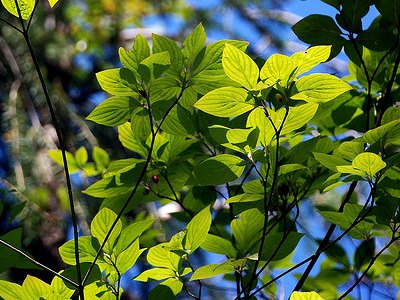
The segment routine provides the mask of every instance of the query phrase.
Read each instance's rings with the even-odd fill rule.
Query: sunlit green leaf
[[[195,216],[193,218],[188,224],[187,229],[186,236],[184,242],[184,249],[193,252],[201,245],[207,236],[212,221],[211,217],[210,208],[207,206]]]
[[[315,292],[313,291],[311,292],[293,292],[290,297],[289,300],[325,300]]]
[[[96,75],[98,81],[102,89],[108,93],[112,95],[121,96],[133,96],[133,97],[137,95],[137,90],[135,78],[133,74],[129,69],[123,68],[117,68],[98,72]]]
[[[175,272],[171,269],[163,268],[155,268],[147,270],[146,270],[134,278],[134,280],[138,281],[147,282],[150,280],[162,280],[167,278],[171,278],[176,276]]]
[[[331,51],[331,46],[324,45],[322,46],[317,46],[311,47],[304,51],[294,53],[291,57],[293,64],[297,66],[296,75],[302,74],[310,70],[321,63],[325,62],[329,58]]]
[[[148,83],[158,78],[169,68],[171,63],[170,60],[170,56],[169,52],[165,51],[164,52],[156,53],[144,59],[138,66],[138,72],[144,82]]]
[[[146,58],[150,55],[150,49],[147,40],[142,35],[138,34],[135,39],[132,49],[127,51],[121,47],[119,50],[119,54],[121,62],[125,68],[127,68],[134,72],[137,72],[138,65]]]
[[[262,68],[260,72],[260,79],[265,81],[266,84],[274,85],[275,83],[279,83],[280,85],[285,86],[288,84],[289,76],[293,73],[297,66],[294,63],[288,56],[280,54],[272,54],[267,60]]]
[[[305,100],[306,102],[319,103],[323,103],[331,100],[342,94],[347,91],[352,90],[351,86],[346,83],[340,79],[332,75],[328,74],[311,74],[305,76],[301,78],[296,82],[296,87],[299,92],[291,96],[292,99],[297,100]]]
[[[139,249],[139,241],[137,238],[135,242],[134,242],[124,250],[120,253],[118,254],[117,258],[116,267],[121,274],[124,273],[130,269],[136,262],[139,257],[145,250],[145,248],[141,249]]]
[[[168,243],[163,243],[155,246],[151,248],[150,249],[147,255],[147,261],[152,265],[156,267],[160,267],[170,269],[177,272],[179,270],[180,262],[181,258],[176,253],[172,252],[167,249],[168,245]]]
[[[22,288],[21,286],[15,283],[9,282],[4,280],[0,280],[0,296],[4,299],[14,300],[18,300],[23,299],[23,295]]]
[[[247,100],[248,96],[247,92],[243,88],[228,87],[224,87],[212,91],[207,94],[197,101],[194,106],[199,109],[205,112],[215,116],[222,117],[233,117],[238,116],[254,108],[254,101]]]
[[[236,219],[231,222],[231,226],[232,232],[235,238],[238,251],[243,255],[247,253],[252,250],[253,246],[258,242],[261,237],[264,220],[264,215],[257,209],[250,209],[245,211],[238,215]]]
[[[50,7],[52,7],[60,0],[48,0],[48,1],[50,5]]]
[[[203,266],[195,270],[195,271],[190,279],[190,281],[209,278],[222,274],[226,274],[235,272],[235,268],[233,264],[227,263],[224,263],[220,264],[211,264]]]
[[[86,164],[88,159],[88,155],[87,151],[85,147],[81,146],[75,153],[75,158],[76,162],[80,168],[83,168]]]
[[[29,19],[34,9],[35,5],[35,0],[16,0],[18,1],[12,0],[1,0],[2,3],[6,10],[15,16],[19,18],[19,15],[16,3],[17,2],[22,18],[22,19],[27,20]]]
[[[359,154],[355,157],[352,163],[352,167],[359,170],[364,171],[367,175],[372,176],[374,175],[381,170],[386,166],[386,163],[384,162],[383,161],[379,155],[372,153],[367,152]]]
[[[25,279],[22,285],[23,296],[24,295],[23,299],[30,300],[36,300],[49,294],[51,294],[51,289],[50,285],[39,279],[35,277],[28,275]]]
[[[121,125],[130,119],[131,114],[134,109],[139,106],[139,102],[131,97],[118,96],[114,96],[105,100],[96,107],[85,119],[90,120],[99,124],[110,126],[116,126]]]
[[[207,234],[205,239],[201,245],[202,246],[200,247],[209,252],[225,255],[231,258],[235,258],[237,253],[236,249],[235,248],[231,242],[221,237],[215,235],[209,234]]]
[[[198,54],[203,48],[205,44],[206,40],[206,36],[204,28],[202,24],[200,23],[187,37],[183,43],[184,47],[182,50],[182,53],[188,61],[187,62],[189,66],[191,65]]]
[[[111,227],[116,220],[117,216],[114,212],[106,208],[102,208],[96,215],[92,221],[91,226],[91,230],[93,237],[97,238],[97,239],[101,245],[104,241]],[[118,220],[111,233],[108,238],[104,247],[104,251],[110,254],[113,252],[114,244],[116,240],[121,232],[122,228],[122,224],[120,220]]]
[[[247,89],[251,90],[255,88],[257,84],[259,75],[259,71],[258,67],[254,61],[247,55],[245,53],[234,46],[226,43],[223,53],[222,59],[222,63],[224,70],[228,77],[240,84]]]
[[[74,294],[75,290],[68,288],[60,277],[56,276],[55,276],[52,281],[51,284],[51,288],[54,294],[62,296],[68,299],[70,299],[73,294]]]
[[[124,250],[130,245],[146,230],[153,224],[154,220],[154,219],[150,218],[142,221],[135,222],[123,229],[121,233],[117,243],[115,246],[114,252],[117,256],[119,252],[120,252]]]
[[[94,246],[96,242],[93,237],[89,236],[83,236],[79,237],[78,246],[79,256],[80,262],[92,262],[97,253],[97,251]],[[76,263],[74,240],[72,239],[63,244],[59,249],[60,256],[64,262],[70,265],[75,265]]]
[[[74,173],[79,171],[80,169],[77,162],[76,162],[75,158],[70,152],[66,151],[65,154],[68,167],[69,173]],[[64,167],[64,163],[62,154],[62,150],[58,150],[52,149],[48,151],[48,153],[49,157],[56,163],[61,166]]]

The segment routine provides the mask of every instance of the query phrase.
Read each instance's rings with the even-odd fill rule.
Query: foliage
[[[363,282],[398,285],[397,277],[399,248],[399,180],[400,112],[397,101],[399,96],[400,32],[400,1],[346,1],[324,1],[338,10],[336,21],[325,15],[311,15],[292,27],[298,37],[312,46],[308,49],[291,55],[274,54],[264,61],[254,60],[245,52],[248,41],[225,40],[207,44],[205,31],[201,23],[185,39],[182,47],[167,37],[153,33],[151,43],[138,34],[131,49],[118,51],[122,67],[97,72],[97,81],[110,96],[86,117],[90,121],[118,129],[118,140],[131,156],[118,159],[111,157],[101,147],[94,147],[90,154],[83,146],[73,153],[67,151],[45,85],[41,80],[62,149],[48,152],[53,161],[65,168],[68,191],[72,189],[69,174],[78,173],[92,183],[82,192],[102,203],[90,225],[90,234],[79,236],[75,202],[71,191],[68,196],[75,237],[59,247],[60,258],[69,266],[59,272],[41,264],[20,249],[20,235],[10,232],[0,240],[2,253],[18,254],[55,276],[50,284],[30,275],[20,284],[0,280],[0,296],[6,299],[34,298],[67,299],[74,294],[81,299],[119,299],[123,292],[121,285],[122,275],[132,268],[146,251],[147,268],[134,277],[133,281],[158,282],[150,292],[149,298],[173,299],[181,293],[200,300],[211,279],[218,276],[235,283],[234,299],[251,299],[260,295],[271,297],[277,293],[277,280],[288,274],[295,274],[299,280],[289,299],[343,299]],[[301,253],[306,232],[303,228],[301,206],[318,194],[323,198],[333,193],[342,199],[333,205],[327,201],[313,202],[320,216],[330,224],[316,251],[297,264],[292,263],[292,254]],[[138,209],[154,204],[160,206],[175,204],[181,211],[170,216],[180,222],[180,228],[170,236],[163,236],[159,217],[136,213]],[[341,80],[332,74],[310,73],[313,68],[336,56],[343,47],[349,58],[349,76]],[[24,21],[31,17],[30,1],[17,2],[25,9],[19,10],[10,2],[2,1],[7,10],[18,16],[27,45],[32,48]],[[368,29],[363,29],[361,21],[373,4],[381,13]],[[200,253],[221,254],[219,262],[197,264],[195,257]],[[345,236],[358,245],[354,253],[347,252],[340,243]],[[322,253],[326,254],[314,278],[310,274]],[[308,268],[301,274],[296,274],[297,268],[305,264]],[[222,200],[224,206],[212,205]],[[38,62],[31,51],[36,67]],[[346,287],[342,293],[338,286]]]

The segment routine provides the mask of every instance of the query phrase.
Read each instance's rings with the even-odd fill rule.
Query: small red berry
[[[159,177],[157,175],[153,175],[152,177],[152,181],[157,184],[159,181]]]

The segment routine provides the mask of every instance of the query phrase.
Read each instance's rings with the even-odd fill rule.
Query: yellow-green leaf
[[[355,157],[352,163],[352,167],[359,170],[363,171],[368,174],[366,175],[372,176],[384,168],[385,168],[386,164],[381,158],[380,156],[374,153],[367,152],[359,154]]]
[[[320,296],[316,293],[317,292],[312,291],[313,292],[293,292],[289,300],[325,300]]]
[[[52,7],[60,0],[48,0],[48,1],[50,5],[50,7]]]
[[[254,108],[254,101],[246,101],[248,96],[247,91],[241,88],[231,87],[223,87],[212,91],[207,94],[197,101],[194,106],[199,109],[205,112],[215,116],[222,117],[233,117],[238,116]]]
[[[35,4],[35,0],[16,0],[18,1],[12,0],[1,0],[1,1],[3,5],[6,9],[8,11],[12,14],[17,17],[19,17],[18,9],[17,8],[16,3],[17,1],[21,14],[22,18],[25,20],[29,19],[33,11]]]
[[[98,212],[94,218],[91,224],[91,230],[93,237],[97,238],[97,239],[101,245],[105,241],[106,236],[115,220],[116,220],[117,216],[114,212],[107,208],[104,208]],[[118,220],[111,233],[107,240],[107,241],[104,247],[104,251],[109,254],[113,253],[114,244],[122,229],[122,224],[120,220]]]
[[[296,71],[296,75],[299,75],[308,71],[319,64],[326,61],[330,56],[332,45],[325,46],[327,45],[323,45],[321,46],[317,46],[311,47],[305,51],[294,53],[290,58],[297,67]]]
[[[265,83],[272,85],[278,82],[283,86],[286,86],[291,75],[296,67],[296,66],[293,62],[288,56],[280,54],[272,54],[267,60],[262,68],[260,72],[260,79],[265,81]]]
[[[242,51],[232,45],[227,43],[224,49],[222,59],[222,64],[225,72],[228,76],[230,78],[244,87],[249,90],[254,89],[257,85],[259,74],[259,70],[257,64],[247,55]]]
[[[310,74],[312,75],[307,75],[301,78],[296,82],[296,87],[299,92],[291,96],[292,99],[297,100],[303,100],[307,102],[318,103],[323,103],[331,100],[342,94],[347,91],[352,90],[351,86],[346,83],[340,79],[332,75],[328,74]]]

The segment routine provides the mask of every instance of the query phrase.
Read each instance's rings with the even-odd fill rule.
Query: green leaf
[[[194,106],[198,109],[215,116],[222,117],[233,117],[238,116],[254,108],[255,107],[254,102],[250,100],[246,101],[248,97],[247,91],[241,88],[231,87],[222,87],[224,88],[219,88],[210,92],[201,98],[196,102]]]
[[[60,0],[48,0],[49,3],[51,8]]]
[[[190,280],[191,281],[209,278],[222,274],[234,273],[235,272],[235,268],[233,264],[232,265],[229,261],[221,264],[211,264],[203,266],[195,270],[195,271],[191,277]]]
[[[168,279],[161,283],[152,290],[149,295],[148,300],[157,300],[161,299],[166,300],[172,300],[176,299],[176,297],[181,291],[183,287],[183,284],[179,279],[175,278],[168,278]]]
[[[62,279],[56,276],[52,279],[51,286],[52,291],[54,294],[62,296],[68,299],[70,299],[73,294],[74,294],[75,290],[71,289],[68,288],[64,283]]]
[[[108,93],[112,95],[121,96],[131,96],[133,97],[137,95],[137,91],[136,82],[135,78],[133,74],[129,69],[123,68],[116,68],[114,69],[107,70],[96,73],[97,79],[102,89]]]
[[[363,142],[345,141],[340,144],[337,154],[344,158],[349,160],[353,160],[356,156],[364,151],[364,144]]]
[[[384,168],[385,168],[386,164],[381,158],[379,155],[372,153],[367,152],[359,154],[355,157],[352,163],[352,167],[359,170],[364,171],[367,175],[371,177]]]
[[[236,258],[237,252],[235,248],[231,242],[219,236],[214,235],[210,234],[207,234],[206,237],[201,245],[201,249],[202,248],[206,251],[219,254],[225,255],[229,257],[230,258]]]
[[[118,254],[117,258],[116,267],[121,274],[127,272],[136,262],[139,257],[145,250],[145,248],[141,249],[139,249],[139,241],[137,238],[136,241],[131,244],[130,246],[120,253]]]
[[[176,272],[178,272],[180,264],[180,260],[181,260],[180,256],[175,253],[168,250],[168,243],[163,243],[155,246],[150,249],[147,255],[147,261],[152,265],[156,267],[158,267],[170,269]]]
[[[136,72],[140,63],[146,58],[150,55],[150,49],[146,38],[139,34],[137,34],[133,46],[131,50],[127,51],[121,47],[119,50],[119,54],[121,62],[124,67],[129,69],[134,72]]]
[[[350,167],[350,163],[345,160],[342,158],[332,155],[330,155],[322,153],[313,152],[313,155],[315,159],[319,162],[325,167],[335,172],[337,171],[337,166],[346,165],[347,163]]]
[[[295,163],[293,164],[285,164],[280,166],[279,169],[279,175],[287,174],[295,171],[303,169],[307,169],[307,167],[303,165]]]
[[[172,278],[176,276],[175,272],[173,270],[165,268],[155,268],[147,270],[146,270],[134,278],[134,280],[143,282],[147,282],[150,280],[157,280],[155,281],[162,280],[168,278]]]
[[[363,209],[361,205],[349,203],[345,205],[343,213],[331,211],[321,211],[320,213],[324,218],[330,222],[339,226],[341,230],[346,231],[360,215]],[[371,231],[375,224],[367,216],[363,221],[359,222],[349,233],[350,236],[356,239],[362,240],[369,239]]]
[[[0,280],[0,297],[7,300],[18,300],[23,299],[23,295],[22,288],[20,285],[2,280]]]
[[[254,90],[257,86],[259,74],[259,70],[257,65],[250,57],[240,50],[234,46],[227,43],[224,49],[222,59],[222,64],[225,72],[228,76],[230,78],[244,87],[249,90]]]
[[[80,171],[80,169],[77,162],[76,162],[75,158],[70,152],[66,151],[65,154],[68,167],[69,173],[74,173]],[[62,154],[62,150],[58,150],[52,149],[48,151],[48,153],[49,157],[56,163],[61,166],[64,167],[63,157]]]
[[[305,76],[301,78],[296,82],[296,86],[298,93],[291,96],[291,99],[298,100],[305,100],[306,102],[319,103],[323,103],[331,100],[335,98],[343,93],[352,89],[352,87],[343,81],[336,77],[332,75],[328,74],[311,74]]]
[[[178,104],[173,107],[169,112],[161,128],[166,132],[175,135],[187,136],[191,136],[195,134],[195,130],[193,124],[193,115],[185,108]]]
[[[194,216],[187,226],[187,230],[184,242],[184,249],[190,253],[194,252],[203,242],[206,239],[212,220],[210,212],[210,207],[208,206]]]
[[[28,275],[27,276],[22,285],[22,289],[24,297],[22,299],[30,300],[34,300],[41,299],[41,297],[47,296],[47,295],[52,293],[51,288],[51,286],[43,281],[35,277]]]
[[[370,239],[363,241],[357,248],[354,254],[354,266],[355,270],[361,270],[361,269],[364,265],[369,263],[374,256],[375,254],[375,240],[373,239]]]
[[[225,202],[225,204],[236,203],[242,202],[242,203],[246,202],[250,202],[259,201],[263,199],[264,199],[264,195],[260,193],[243,193],[245,194],[241,194],[228,198]]]
[[[249,251],[253,250],[253,246],[258,243],[262,233],[262,229],[264,224],[264,215],[257,209],[250,209],[245,211],[238,215],[236,219],[231,222],[231,229],[236,241],[236,246],[238,250],[242,255],[246,255]],[[259,251],[256,248],[255,251]]]
[[[145,59],[139,64],[138,68],[138,72],[144,82],[148,83],[160,77],[171,65],[169,52],[166,51],[162,52],[153,54]]]
[[[23,257],[19,254],[13,251],[4,245],[0,244],[0,273],[6,272],[8,270],[12,268],[27,269],[36,269],[37,267],[31,262],[27,259]],[[23,232],[22,227],[17,227],[0,236],[1,240],[11,245],[20,250],[22,250],[26,253],[21,244]],[[18,210],[24,208],[24,206],[20,206],[22,207],[18,207]],[[13,213],[8,211],[7,213]]]
[[[154,219],[150,218],[142,221],[135,222],[123,229],[120,235],[117,243],[114,250],[115,255],[118,255],[120,252],[125,250],[130,245],[146,230],[154,223]]]
[[[102,208],[96,215],[93,219],[91,225],[91,230],[92,234],[99,242],[101,244],[103,243],[112,225],[117,218],[117,215],[111,210],[106,208]],[[111,254],[114,248],[114,244],[121,232],[122,228],[122,224],[120,220],[118,220],[110,235],[109,236],[103,249],[106,253]]]
[[[390,31],[384,28],[380,27],[373,27],[375,28],[370,28],[359,33],[356,40],[368,49],[376,51],[384,51],[389,49],[393,47],[396,42],[396,36]]]
[[[182,69],[183,63],[183,57],[180,49],[174,40],[171,39],[166,37],[155,34],[153,34],[152,37],[153,44],[152,48],[154,54],[159,53],[165,52],[166,51],[169,53],[170,63],[173,69],[180,75]]]
[[[290,297],[289,300],[325,300],[315,292],[313,291],[311,292],[293,292]]]
[[[131,125],[130,123],[126,123],[118,127],[118,137],[123,146],[128,149],[132,151],[137,153],[143,157],[147,157],[148,151],[147,147],[142,144],[139,140],[135,138],[134,134],[132,131]]]
[[[289,107],[289,111],[286,119],[280,134],[282,135],[289,134],[298,129],[302,127],[313,118],[318,108],[318,104],[314,103],[305,104],[293,107]],[[280,110],[284,111],[286,108],[281,108],[277,113],[279,114]],[[280,123],[274,122],[276,126],[280,126]]]
[[[288,86],[290,76],[297,67],[292,60],[288,56],[280,54],[272,54],[267,60],[261,69],[260,74],[260,79],[264,81],[266,84],[273,85],[277,83],[283,86]]]
[[[187,65],[190,66],[193,62],[196,57],[203,48],[205,44],[206,40],[206,36],[204,28],[202,24],[200,23],[201,24],[197,25],[195,29],[188,35],[183,43],[184,48],[182,49],[182,53],[187,60]]]
[[[335,45],[343,43],[344,39],[340,36],[342,32],[331,17],[323,15],[316,14],[312,14],[302,19],[293,26],[292,29],[299,39],[306,43],[314,45]]]
[[[304,51],[294,53],[290,58],[292,62],[297,68],[295,72],[296,76],[304,73],[310,70],[316,66],[328,60],[330,55],[332,46],[328,45],[328,46],[325,45],[321,46],[317,46],[311,47]]]
[[[384,17],[395,21],[396,24],[398,24],[400,17],[400,0],[375,0],[375,5],[378,10]]]
[[[80,262],[92,262],[97,253],[96,249],[98,244],[96,240],[91,236],[83,236],[79,238],[78,243],[78,247]],[[64,262],[70,265],[74,265],[76,264],[74,240],[70,240],[65,243],[59,248],[59,252],[61,257]]]
[[[34,9],[35,4],[35,0],[16,0],[18,1],[12,0],[1,0],[1,1],[3,5],[6,9],[9,12],[13,15],[19,18],[19,15],[16,3],[17,2],[21,13],[22,19],[27,20],[29,19]]]
[[[144,107],[137,107],[132,113],[131,120],[131,124],[132,132],[136,139],[140,141],[146,141],[150,135],[151,133],[151,129],[149,115],[148,109]]]
[[[267,118],[265,112],[263,108],[257,107],[250,113],[247,119],[246,127],[254,128],[258,129],[260,133],[258,138],[257,145],[261,145],[265,147],[269,145],[275,135],[275,131],[271,123],[271,120]],[[268,113],[272,110],[267,109]],[[280,112],[284,112],[283,108]]]
[[[282,232],[273,232],[267,235],[265,239],[265,245],[262,251],[261,256],[261,260],[267,261],[268,260],[276,261],[284,258],[291,254],[296,248],[300,240],[304,234],[299,233],[291,231],[287,236]]]
[[[86,164],[88,159],[88,155],[87,151],[85,147],[81,146],[75,153],[75,159],[78,166],[82,169]]]
[[[139,106],[139,102],[131,97],[118,96],[114,96],[105,100],[96,107],[86,118],[87,119],[102,125],[111,126],[118,126],[123,124],[129,120],[131,116],[133,110]]]
[[[378,141],[386,135],[390,131],[400,127],[400,120],[394,120],[378,127],[370,130],[366,132],[363,136],[355,140],[356,141],[363,141],[371,145],[375,144]]]
[[[105,170],[108,166],[110,162],[110,158],[107,152],[101,148],[97,146],[94,146],[92,154],[93,159],[96,165],[96,168],[100,171],[101,171]]]
[[[233,155],[227,154],[222,154],[217,156],[209,158],[199,164],[195,168],[193,172],[193,177],[190,182],[197,185],[218,185],[226,183],[234,180],[240,177],[243,172],[245,168],[245,161],[239,157]]]

